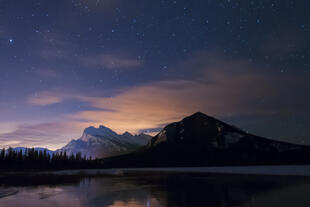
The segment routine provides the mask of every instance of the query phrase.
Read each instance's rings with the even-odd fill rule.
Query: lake
[[[201,173],[147,173],[119,175],[83,177],[71,176],[64,177],[58,176],[54,177],[50,176],[42,178],[37,176],[27,177],[20,177],[6,180],[2,180],[0,191],[0,206],[3,207],[70,207],[180,207],[217,206],[221,207],[232,206],[246,206],[261,207],[276,206],[287,207],[296,206],[303,207],[310,206],[310,179],[306,177],[284,176],[266,176],[244,175],[225,175]]]

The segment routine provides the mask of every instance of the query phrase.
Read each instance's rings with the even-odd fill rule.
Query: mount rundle
[[[99,128],[91,127],[85,129],[82,136],[79,139],[70,141],[67,145],[56,151],[58,152],[62,152],[66,151],[67,154],[75,154],[79,152],[84,156],[85,154],[88,158],[90,156],[93,158],[102,158],[112,156],[119,155],[127,153],[132,152],[143,146],[147,144],[151,138],[151,136],[145,134],[133,135],[126,131],[124,134],[118,134],[110,129],[104,126],[99,126]]]

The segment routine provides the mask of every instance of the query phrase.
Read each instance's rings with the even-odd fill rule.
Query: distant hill
[[[83,156],[92,156],[92,158],[102,158],[112,156],[119,155],[127,153],[132,152],[143,146],[147,144],[151,138],[151,136],[145,134],[133,135],[126,131],[124,134],[118,134],[110,129],[104,126],[100,126],[99,128],[91,127],[85,129],[81,138],[74,140],[70,141],[67,145],[57,151],[57,152],[66,151],[67,154],[75,154],[81,152]]]
[[[272,164],[299,164],[310,163],[310,147],[272,140],[265,138],[249,134],[235,127],[199,112],[185,118],[179,122],[169,124],[158,134],[150,140],[146,147],[136,152],[125,155],[107,158],[103,160],[106,167],[154,167],[177,166],[195,166],[228,165],[249,165]]]

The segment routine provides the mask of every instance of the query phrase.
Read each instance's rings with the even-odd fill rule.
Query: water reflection
[[[298,206],[310,206],[310,199],[307,193],[310,193],[310,184],[308,179],[285,177],[231,176],[178,174],[176,175],[155,175],[112,177],[102,177],[86,178],[64,183],[46,184],[42,183],[31,186],[28,179],[26,186],[10,186],[7,184],[0,188],[0,206],[12,206],[16,207],[20,206],[31,207],[37,206],[44,207],[100,207],[174,207],[215,206],[225,207],[236,206],[291,206],[298,202]]]

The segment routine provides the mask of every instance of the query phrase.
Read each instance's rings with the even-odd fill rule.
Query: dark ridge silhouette
[[[185,118],[179,122],[172,123],[166,126],[161,132],[151,139],[147,146],[140,150],[126,155],[112,157],[103,159],[104,166],[107,168],[114,167],[163,167],[208,166],[241,165],[268,165],[291,164],[310,164],[310,147],[306,146],[277,141],[249,134],[235,127],[199,112]]]

